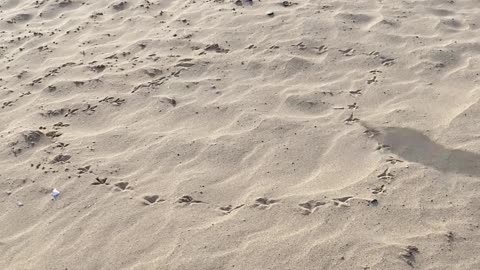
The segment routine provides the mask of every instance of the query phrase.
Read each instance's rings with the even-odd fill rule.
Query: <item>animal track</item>
[[[386,162],[390,163],[391,164],[402,163],[405,161],[391,157],[387,159],[386,158]]]
[[[227,49],[222,48],[218,45],[220,44],[211,44],[207,46],[206,45],[205,51],[213,51],[217,53],[227,53],[230,51]]]
[[[447,241],[450,243],[451,243],[455,240],[455,236],[453,232],[452,231],[448,231],[445,235],[447,237]]]
[[[235,5],[240,6],[249,5],[249,6],[253,5],[253,0],[237,0],[233,3],[235,3]]]
[[[45,136],[46,136],[53,139],[54,138],[60,137],[62,134],[63,136],[63,134],[57,131],[50,131],[46,133]]]
[[[77,174],[83,174],[89,172],[89,171],[91,167],[92,166],[88,165],[84,167],[77,168]]]
[[[381,60],[382,65],[386,66],[390,66],[394,64],[394,59],[390,58],[381,57],[382,61]]]
[[[95,111],[98,106],[96,105],[93,106],[89,104],[87,104],[87,108],[86,108],[81,111],[88,113],[86,114],[91,114],[95,112]]]
[[[367,80],[366,83],[369,84],[376,83],[377,81],[377,76],[373,76],[372,78]]]
[[[224,206],[222,207],[217,208],[224,213],[222,214],[226,214],[224,215],[231,213],[231,212],[244,206],[244,204],[240,204],[242,205],[239,205],[235,207],[234,207],[231,205]]]
[[[190,195],[187,195],[183,196],[177,200],[177,203],[187,205],[204,203],[203,201],[198,200],[194,200],[193,197],[189,196]]]
[[[59,142],[58,144],[53,147],[58,148],[59,148],[63,150],[71,144],[62,143],[64,142]]]
[[[300,203],[299,205],[301,208],[303,216],[304,215],[309,215],[313,213],[319,206],[327,204],[324,202],[312,200],[311,200],[304,203]]]
[[[98,72],[97,73],[103,72],[106,68],[106,66],[104,65],[95,65],[97,66],[93,66],[89,68],[94,72]]]
[[[161,198],[160,200],[158,195],[147,195],[143,197],[144,201],[142,202],[146,205],[151,205],[156,203],[166,201],[162,199]]]
[[[419,252],[418,248],[415,246],[407,246],[402,253],[399,254],[400,258],[404,260],[409,266],[414,267],[414,264],[416,260],[416,256]]]
[[[379,203],[377,199],[371,199],[373,200],[368,200],[368,206],[372,206],[374,207],[378,206]]]
[[[128,1],[123,1],[116,4],[112,5],[112,8],[116,11],[121,11],[127,8],[128,3],[126,2]]]
[[[294,5],[298,5],[298,3],[294,3],[289,1],[284,1],[279,4],[282,5],[284,7],[289,7]]]
[[[28,92],[22,93],[21,94],[19,97],[20,97],[20,98],[31,94],[31,93],[29,90]]]
[[[97,181],[90,184],[95,185],[109,185],[109,183],[107,183],[107,179],[109,178],[104,177],[106,178],[101,178],[97,177],[94,179]]]
[[[125,99],[117,98],[108,96],[99,101],[99,103],[105,102],[111,104],[115,106],[119,106],[125,102]]]
[[[165,98],[161,101],[164,102],[165,102],[169,103],[172,107],[176,107],[177,103],[177,101],[173,98]]]
[[[351,104],[347,105],[348,109],[353,110],[355,110],[359,108],[359,107],[355,101],[353,104]]]
[[[79,109],[77,108],[75,109],[68,109],[65,115],[63,116],[65,117],[69,117],[67,116],[74,115]]]
[[[194,59],[190,58],[183,58],[185,59],[180,59],[179,62],[181,62],[175,65],[177,67],[187,67],[185,68],[191,67],[195,65],[195,63],[192,63],[190,62]]]
[[[137,91],[142,88],[149,88],[155,86],[159,86],[166,82],[168,79],[168,77],[167,76],[163,76],[159,78],[146,83],[138,84],[140,85],[135,86],[131,92],[131,93],[135,93]]]
[[[354,197],[352,196],[344,196],[346,197],[341,197],[332,199],[333,202],[335,206],[341,206],[348,207],[351,205],[347,202]]]
[[[392,58],[388,58],[380,55],[380,52],[374,51],[373,51],[368,54],[369,55],[374,56],[375,58],[379,57],[381,60],[381,64],[385,66],[390,66],[394,64],[394,59]]]
[[[290,46],[295,47],[296,47],[301,50],[303,50],[307,48],[305,44],[302,42],[300,42],[300,43],[292,45]]]
[[[70,124],[66,124],[62,122],[59,122],[55,124],[54,123],[53,128],[57,130],[61,128],[70,126]]]
[[[158,69],[154,68],[156,69],[148,69],[144,70],[145,74],[146,74],[150,77],[152,77],[152,78],[157,76],[161,74],[162,74],[162,70]]]
[[[40,131],[36,130],[34,130],[36,131],[30,130],[22,132],[17,139],[9,143],[8,145],[11,149],[11,152],[16,156],[21,153],[25,150],[32,148],[38,143],[40,142],[45,135]]]
[[[65,108],[60,108],[62,109],[48,110],[48,111],[44,113],[41,113],[39,114],[45,117],[53,117],[61,115],[64,115],[66,110]]]
[[[367,128],[364,132],[364,133],[367,137],[372,138],[376,136],[380,133],[378,130],[371,128]]]
[[[56,156],[55,156],[51,162],[49,163],[64,163],[69,160],[70,160],[71,156],[70,155],[66,155],[60,154]]]
[[[320,91],[322,92],[318,92],[325,96],[334,96],[334,93],[331,91]]]
[[[281,200],[270,199],[261,197],[261,198],[256,199],[254,205],[253,203],[253,207],[261,209],[266,209],[272,207],[270,206],[277,203]]]
[[[328,51],[328,47],[324,45],[319,46],[321,47],[313,47],[319,51],[316,53],[320,54],[323,54],[327,52]]]
[[[27,143],[31,146],[33,146],[40,141],[43,135],[45,135],[40,131],[36,130],[34,131],[27,131],[22,134],[25,141]]]
[[[352,48],[347,48],[349,49],[339,50],[344,56],[352,56],[354,54],[355,50]]]
[[[7,107],[13,106],[14,101],[6,101],[8,102],[3,102],[3,104],[1,108],[3,109]]]
[[[382,144],[378,144],[378,145],[375,150],[379,151],[378,150],[386,149],[390,149],[391,147],[390,145]]]
[[[357,89],[359,90],[355,90],[349,91],[350,94],[355,97],[358,96],[362,95],[361,91],[363,90],[361,89]]]
[[[385,185],[380,185],[382,186],[372,188],[371,190],[372,194],[382,194],[386,192],[386,190]]]
[[[356,118],[352,112],[351,114],[348,118],[344,120],[345,124],[351,125],[352,124],[359,121],[361,119]]]
[[[388,168],[386,169],[385,170],[385,171],[378,175],[377,178],[382,180],[386,180],[391,179],[395,176],[389,172],[389,168]]]
[[[128,182],[117,182],[119,183],[115,183],[114,186],[119,189],[123,191],[128,190],[126,189],[131,189]]]

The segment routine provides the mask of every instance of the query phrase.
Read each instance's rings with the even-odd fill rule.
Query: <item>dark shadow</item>
[[[391,146],[389,151],[408,161],[419,163],[436,169],[445,172],[451,172],[474,176],[480,176],[480,154],[475,153],[462,150],[452,149],[447,148],[433,141],[428,137],[419,131],[410,128],[388,127],[375,129],[368,127],[362,123],[367,130],[379,144]]]

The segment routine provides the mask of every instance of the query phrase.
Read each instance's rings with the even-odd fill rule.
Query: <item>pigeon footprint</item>
[[[324,202],[312,200],[311,200],[304,203],[300,203],[299,205],[301,208],[303,216],[304,215],[309,215],[313,213],[318,207],[327,204]]]
[[[413,268],[416,261],[416,257],[419,252],[419,250],[416,246],[412,246],[410,245],[403,249],[403,250],[399,255],[399,257],[403,260],[410,266]]]
[[[143,204],[147,205],[151,205],[156,204],[156,203],[165,201],[164,199],[160,199],[158,195],[147,195],[143,197]]]
[[[381,180],[388,180],[393,178],[394,176],[393,174],[389,172],[389,168],[386,168],[381,174],[377,175],[377,178]]]
[[[97,181],[90,184],[93,185],[108,185],[110,184],[106,181],[109,179],[105,177],[105,178],[96,177],[95,180]]]
[[[324,45],[319,46],[321,47],[316,47],[314,48],[318,50],[317,53],[319,54],[323,54],[327,52],[328,51],[328,47]]]
[[[217,208],[225,215],[230,214],[231,212],[240,208],[244,206],[244,204],[240,204],[242,205],[239,205],[235,207],[234,207],[231,205],[224,206]]]
[[[177,203],[182,204],[186,206],[193,204],[197,204],[204,203],[203,201],[192,199],[194,198],[188,195],[184,195],[186,196],[183,196],[177,200]]]
[[[348,48],[343,50],[340,49],[339,51],[345,56],[350,56],[354,55],[355,50],[352,48]]]
[[[115,183],[114,185],[117,190],[123,191],[131,189],[131,187],[130,187],[128,182],[117,182],[119,183]]]
[[[348,118],[344,120],[344,123],[348,125],[352,125],[352,124],[357,122],[361,119],[355,117],[353,113],[352,112]]]
[[[262,197],[257,199],[256,198],[255,204],[254,202],[253,207],[261,209],[267,209],[271,207],[271,205],[272,205],[279,202],[281,200],[270,199]]]
[[[341,197],[332,199],[333,202],[335,206],[339,206],[348,207],[351,205],[347,202],[354,197],[351,196],[344,196],[346,197]]]

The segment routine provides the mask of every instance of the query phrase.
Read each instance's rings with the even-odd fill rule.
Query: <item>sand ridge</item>
[[[5,0],[0,2],[0,269],[441,269],[480,269],[476,254],[479,249],[479,153],[477,116],[479,108],[478,8],[475,1],[275,1],[240,0],[184,1]],[[53,188],[62,192],[57,200],[50,200]]]

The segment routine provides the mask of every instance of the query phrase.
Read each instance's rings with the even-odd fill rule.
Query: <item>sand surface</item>
[[[226,269],[480,269],[480,101],[480,1],[470,0],[389,1],[385,0],[352,1],[190,0],[130,0],[124,1],[98,0],[1,0],[0,9],[0,269],[190,269],[201,270]],[[61,193],[54,201],[51,194],[55,188]]]

